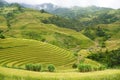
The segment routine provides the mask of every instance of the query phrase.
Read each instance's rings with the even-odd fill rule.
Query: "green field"
[[[0,67],[0,79],[3,80],[119,80],[120,78],[120,70],[114,70],[116,69],[112,70],[99,71],[93,72],[84,73],[76,72],[75,70],[71,71],[64,72],[66,71],[58,72],[51,73],[49,72],[40,72],[42,73],[38,72],[35,72],[20,70],[5,68]]]
[[[38,41],[34,40],[21,39],[9,38],[7,39],[1,40],[0,38],[0,65],[3,66],[7,67],[22,68],[24,69],[25,64],[30,63],[40,63],[44,65],[45,66],[49,64],[54,64],[57,68],[61,68],[65,69],[67,68],[71,68],[72,64],[75,62],[75,58],[71,52],[65,50],[58,47],[54,46],[53,45]]]

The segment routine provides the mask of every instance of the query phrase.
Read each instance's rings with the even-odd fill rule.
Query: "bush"
[[[49,64],[51,65],[48,65],[48,71],[50,72],[54,72],[55,70],[55,66],[53,64]]]
[[[105,70],[107,68],[103,65],[98,66],[89,64],[82,64],[84,63],[78,65],[78,70],[81,72],[88,72],[92,71]]]
[[[103,65],[102,65],[98,67],[98,70],[105,70],[107,68]]]
[[[3,39],[5,39],[5,36],[1,34],[0,33],[0,38]]]
[[[26,64],[25,66],[26,70],[35,71],[41,71],[41,67],[42,69],[41,64]]]
[[[81,72],[88,72],[92,71],[92,66],[88,64],[84,64],[82,63],[78,65],[78,70]]]
[[[77,64],[75,62],[72,66],[72,68],[75,68],[73,69],[77,68]]]
[[[32,72],[33,67],[32,69],[32,64],[26,64],[25,67],[26,70],[31,70]]]

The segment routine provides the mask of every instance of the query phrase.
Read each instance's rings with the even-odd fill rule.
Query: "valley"
[[[92,6],[86,7],[80,7],[64,8],[48,3],[39,5],[36,7],[31,5],[14,3],[9,3],[3,0],[0,0],[0,80],[97,80],[119,80],[120,72],[119,68],[120,68],[120,30],[120,9],[116,9],[101,7]],[[43,7],[47,5],[49,7]]]

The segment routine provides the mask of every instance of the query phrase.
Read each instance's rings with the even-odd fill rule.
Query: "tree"
[[[77,68],[77,64],[75,62],[72,66],[72,68],[75,68],[73,69]]]
[[[5,36],[2,34],[0,34],[0,38],[3,39],[5,39]]]
[[[0,35],[3,31],[4,30],[0,30]]]
[[[55,70],[55,66],[53,64],[49,64],[51,65],[48,65],[48,68],[49,72],[54,72]]]
[[[106,35],[102,28],[101,28],[98,26],[96,30],[96,35],[100,37],[102,37]]]
[[[43,9],[41,9],[40,12],[43,13],[48,13]]]
[[[108,66],[109,67],[119,66],[120,64],[120,49],[116,49],[118,50],[113,50],[108,52],[108,50],[105,51],[107,52],[100,52],[91,54],[87,57],[89,58],[97,61]]]

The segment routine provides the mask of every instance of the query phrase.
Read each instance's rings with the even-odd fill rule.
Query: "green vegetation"
[[[53,64],[49,64],[51,65],[48,65],[48,71],[50,72],[54,72],[55,70],[55,66]]]
[[[70,26],[69,28],[74,29],[78,31],[85,28],[86,27],[94,27],[99,24],[110,24],[115,22],[120,21],[120,17],[119,16],[120,12],[119,8],[118,10],[115,10],[110,8],[98,7],[94,6],[91,6],[87,7],[80,7],[64,8],[59,8],[55,10],[51,11],[50,12],[56,15],[67,18],[68,19],[72,20],[72,22],[73,24],[77,22],[79,22],[78,26],[74,27],[76,28]]]
[[[119,80],[120,78],[120,70],[108,70],[100,71],[86,73],[88,72],[85,73],[75,72],[60,72],[56,73],[55,71],[55,73],[43,72],[39,73],[41,72],[34,72],[22,70],[11,69],[9,68],[4,68],[0,67],[0,79],[5,80],[57,80],[61,79],[68,80],[97,80],[95,79],[100,80]],[[11,73],[12,71],[12,75]]]
[[[41,63],[42,66],[43,64],[43,69],[47,70],[47,65],[49,64],[53,64],[55,65],[57,69],[71,69],[72,64],[74,63],[76,59],[75,59],[74,55],[70,52],[63,49],[50,44],[44,43],[39,41],[26,39],[7,38],[5,39],[0,39],[0,47],[3,47],[0,50],[0,65],[6,67],[16,68],[20,68],[25,69],[25,65],[30,63],[33,64]]]
[[[79,32],[77,32],[71,29],[61,28],[60,28],[54,24],[51,23],[47,24],[43,23],[43,20],[46,20],[52,17],[53,17],[53,15],[46,12],[40,12],[43,10],[39,11],[30,9],[23,8],[22,7],[20,11],[19,8],[18,4],[12,4],[8,7],[2,8],[1,10],[0,17],[0,21],[2,21],[2,25],[0,22],[0,29],[6,28],[5,31],[5,36],[9,37],[18,38],[32,39],[40,41],[49,43],[54,45],[65,49],[68,50],[76,52],[80,50],[80,48],[87,48],[94,44],[94,42]],[[60,20],[55,20],[58,18],[52,19],[55,21],[61,21],[63,22],[67,20],[66,19],[64,20],[63,21],[61,20],[62,18],[60,17]],[[69,23],[63,24],[65,23],[61,23],[57,22],[63,26],[63,27],[68,25]],[[69,22],[71,23],[73,22]],[[71,26],[70,24],[69,26]],[[6,20],[3,20],[4,19]]]
[[[119,56],[120,58],[120,36],[119,38],[120,32],[120,27],[119,23],[120,19],[120,11],[107,8],[99,8],[94,6],[90,7],[83,8],[75,7],[71,10],[67,9],[65,11],[71,12],[65,17],[56,16],[49,13],[43,10],[39,11],[22,7],[17,3],[9,4],[5,3],[4,1],[0,0],[0,67],[0,80],[57,80],[61,79],[66,80],[103,80],[120,80],[120,71],[112,69],[113,70],[105,70],[107,66],[107,68],[112,68],[119,67],[120,61]],[[65,14],[62,12],[59,14]],[[81,73],[85,71],[87,73]],[[63,15],[64,16],[67,14]]]
[[[5,36],[3,34],[3,30],[0,30],[0,39],[5,39]]]
[[[104,52],[100,52],[91,54],[87,57],[94,60],[95,60],[104,64],[108,66],[109,67],[111,67],[120,66],[120,57],[119,59],[120,55],[120,49],[116,49],[118,50],[114,50],[107,52],[109,51]]]
[[[105,70],[106,68],[106,67],[102,65],[98,66],[93,65],[89,64],[80,63],[78,66],[78,70],[81,72],[88,72],[100,70]]]
[[[39,71],[37,72],[41,71],[42,66],[40,65],[42,64],[26,64],[25,67],[26,70],[35,71]]]
[[[75,63],[72,65],[73,70],[74,69],[76,69],[78,65]]]
[[[92,71],[92,66],[88,64],[79,64],[78,67],[79,71],[82,72],[88,72]]]

